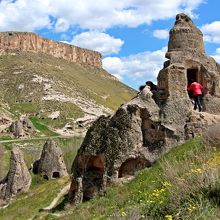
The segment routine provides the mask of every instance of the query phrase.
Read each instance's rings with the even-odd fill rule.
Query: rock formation
[[[192,104],[186,88],[194,78],[204,86],[205,100],[205,111],[220,113],[219,83],[220,75],[220,68],[213,58],[209,57],[205,54],[201,31],[197,29],[190,18],[184,14],[179,14],[176,18],[176,22],[170,32],[170,37],[168,49],[166,56],[169,60],[164,63],[164,68],[159,72],[157,90],[152,94],[148,85],[132,100],[128,103],[120,107],[113,116],[106,117],[102,116],[90,127],[73,163],[72,171],[73,176],[69,194],[70,202],[74,204],[92,198],[95,194],[100,194],[104,191],[107,184],[115,181],[126,176],[132,175],[139,170],[150,166],[163,154],[169,151],[170,148],[184,142],[188,138],[195,136],[205,128],[205,122],[202,117],[194,117],[195,114],[202,114],[192,112]]]
[[[53,140],[48,139],[45,144],[43,148],[41,156],[39,160],[35,161],[34,165],[33,166],[33,171],[35,174],[39,174],[43,176],[46,179],[59,178],[68,175],[62,151],[56,144]]]
[[[30,135],[36,133],[36,130],[32,123],[29,119],[25,117],[26,118],[22,118],[19,120],[12,122],[12,124],[11,124],[9,129],[12,134],[17,138],[24,137],[28,135]]]
[[[14,196],[19,193],[28,191],[29,188],[31,184],[31,176],[26,165],[24,161],[23,155],[19,148],[15,146],[12,150],[11,155],[9,171],[7,175],[4,179],[0,181],[0,204],[2,204],[6,203]]]
[[[100,53],[86,49],[81,48],[71,45],[64,43],[58,42],[48,39],[42,37],[34,33],[22,32],[0,32],[0,54],[5,54],[13,52],[27,51],[39,53],[45,53],[53,56],[58,58],[62,58],[71,62],[75,62],[83,64],[90,65],[101,68],[102,66],[102,58]]]
[[[203,93],[205,94],[204,101],[204,111],[212,113],[220,113],[220,100],[218,99],[220,96],[220,65],[211,57],[206,54],[204,50],[203,36],[201,31],[197,28],[195,26],[192,21],[187,15],[183,14],[178,14],[176,17],[176,21],[174,27],[170,31],[170,37],[168,45],[168,51],[166,54],[166,56],[169,60],[164,63],[164,68],[159,72],[158,79],[158,86],[159,90],[164,92],[163,96],[159,97],[160,101],[165,102],[174,98],[174,96],[178,98],[183,97],[189,99],[185,91],[186,86],[191,84],[193,80],[195,80],[203,85],[204,89]]]
[[[73,164],[72,171],[74,176],[70,190],[70,199],[75,203],[92,198],[96,193],[101,192],[105,189],[107,182],[113,182],[120,178],[127,176],[132,175],[137,171],[146,167],[150,167],[155,160],[162,154],[168,151],[169,148],[180,140],[176,133],[175,127],[168,127],[160,121],[160,110],[158,106],[152,98],[152,93],[147,85],[139,94],[139,95],[128,103],[120,107],[112,117],[100,117],[88,131],[83,143],[80,148]],[[83,192],[80,197],[78,192]],[[82,187],[81,189],[77,188],[80,186]]]

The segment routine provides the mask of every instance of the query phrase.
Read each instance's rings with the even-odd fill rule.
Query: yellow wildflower
[[[195,209],[197,208],[195,206],[190,204],[189,208],[188,206],[188,211],[191,212]]]
[[[173,186],[172,185],[170,182],[166,181],[161,184],[165,187]]]
[[[172,220],[173,219],[172,215],[166,215],[165,218],[167,220]]]
[[[191,172],[194,173],[202,173],[202,169],[198,168],[194,168],[196,169],[191,169]]]
[[[122,217],[126,217],[127,215],[128,214],[124,211],[121,211],[121,215]]]

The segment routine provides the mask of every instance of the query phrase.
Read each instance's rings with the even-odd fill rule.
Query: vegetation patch
[[[151,168],[143,170],[137,174],[135,179],[128,183],[123,185],[116,185],[108,188],[105,196],[96,198],[77,206],[71,210],[59,212],[58,210],[54,212],[62,214],[62,219],[152,219],[214,219],[218,219],[219,213],[219,200],[217,195],[219,195],[219,182],[220,164],[218,160],[219,156],[219,150],[209,146],[205,146],[201,139],[194,139],[181,146],[174,148],[168,154],[163,157]]]
[[[30,117],[31,122],[33,123],[34,127],[46,136],[56,136],[58,135],[54,132],[50,130],[49,129],[45,124],[41,123],[39,119],[36,117]]]

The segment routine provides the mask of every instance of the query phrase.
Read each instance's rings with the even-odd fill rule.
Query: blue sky
[[[151,80],[156,82],[156,77],[165,60],[164,56],[167,49],[168,37],[168,31],[172,28],[177,13],[183,12],[189,15],[197,26],[203,31],[206,51],[209,55],[214,57],[220,64],[220,17],[219,12],[220,4],[220,0],[124,0],[0,0],[0,31],[30,31],[35,32],[45,37],[83,47],[99,51],[103,54],[103,67],[109,72],[117,77],[123,82],[136,89],[147,80]]]

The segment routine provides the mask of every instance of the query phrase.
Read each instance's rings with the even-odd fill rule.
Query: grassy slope
[[[192,140],[174,149],[158,161],[152,168],[141,171],[136,175],[135,179],[130,182],[123,185],[116,185],[108,188],[105,197],[98,197],[92,200],[79,205],[66,211],[61,211],[62,207],[62,203],[55,209],[53,214],[40,213],[39,209],[44,207],[48,204],[48,200],[38,202],[37,198],[33,203],[34,210],[26,211],[26,217],[35,216],[35,219],[81,219],[141,219],[200,219],[219,219],[220,211],[219,207],[220,197],[220,191],[219,176],[215,174],[220,171],[220,155],[219,150],[205,146],[200,140]],[[27,219],[23,217],[18,218],[19,214],[28,200],[30,201],[31,194],[41,189],[48,187],[46,182],[41,185],[37,185],[28,193],[26,197],[22,195],[18,197],[19,201],[15,201],[4,211],[0,210],[0,219],[6,219],[13,214],[14,219]],[[53,185],[50,189],[48,197],[50,197],[53,190]],[[13,211],[16,207],[18,215]]]
[[[114,110],[118,108],[121,104],[127,102],[134,96],[136,92],[130,88],[116,80],[104,70],[89,66],[85,66],[59,59],[43,54],[21,53],[18,55],[6,55],[0,57],[0,103],[8,103],[10,108],[10,112],[16,115],[23,113],[39,112],[43,109],[45,113],[41,113],[42,117],[53,111],[62,111],[59,119],[55,121],[51,120],[47,120],[45,123],[55,127],[62,127],[68,120],[68,118],[77,118],[83,116],[83,112],[75,105],[67,102],[65,103],[57,101],[41,101],[45,93],[43,85],[32,81],[34,75],[37,75],[53,81],[52,88],[67,96],[71,97],[76,93],[87,99],[96,101],[97,103]]]
[[[13,143],[2,143],[0,146],[0,155],[2,155],[0,159],[0,179],[4,177],[7,173],[9,166],[9,164],[10,152],[14,144],[15,145],[20,146],[24,154],[25,161],[28,167],[30,167],[33,162],[38,159],[39,159],[43,146],[46,140],[46,139],[41,140],[35,139],[37,140],[21,140],[17,142]],[[54,141],[60,146],[64,154],[64,159],[68,170],[70,173],[71,166],[78,149],[80,146],[83,139],[82,137],[71,137],[67,138],[63,137],[54,137]]]

